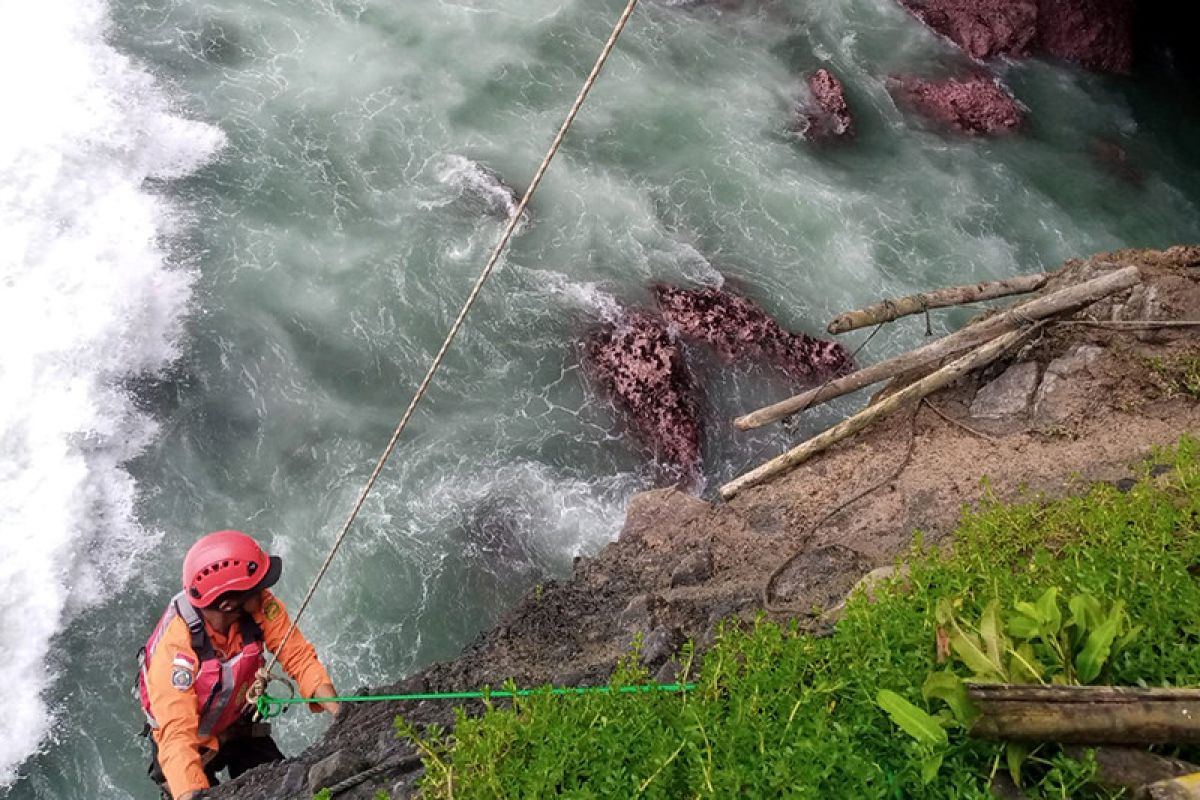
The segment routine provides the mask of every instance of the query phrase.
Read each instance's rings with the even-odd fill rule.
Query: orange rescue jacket
[[[151,732],[158,748],[158,760],[173,798],[210,785],[203,766],[220,748],[220,736],[200,733],[200,706],[194,682],[201,665],[200,657],[193,648],[191,631],[181,615],[168,613],[164,617],[165,624],[152,650],[147,652],[141,678],[151,720]],[[332,683],[311,645],[298,630],[294,631],[283,650],[277,649],[290,625],[290,619],[283,604],[268,590],[264,590],[260,610],[250,615],[261,630],[264,646],[278,656],[279,663],[296,682],[302,697],[313,697],[318,686]],[[236,657],[244,648],[242,626],[234,624],[224,636],[205,624],[205,630],[218,658],[225,661]],[[234,688],[233,702],[243,704],[248,684]]]

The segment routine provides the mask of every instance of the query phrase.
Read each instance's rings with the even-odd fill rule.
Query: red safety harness
[[[188,677],[196,695],[199,715],[198,735],[203,736],[218,736],[240,718],[246,709],[244,697],[264,663],[261,627],[247,614],[238,619],[242,642],[242,650],[224,661],[218,656],[207,633],[202,615],[188,600],[182,592],[173,598],[139,655],[140,664],[138,685],[141,703],[151,728],[159,728],[151,709],[146,680],[149,663],[167,627],[176,616],[181,617],[189,629],[192,647],[200,666]],[[189,669],[180,665],[179,670]]]

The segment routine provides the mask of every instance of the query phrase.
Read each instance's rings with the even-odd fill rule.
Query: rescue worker
[[[228,529],[203,536],[189,549],[183,564],[183,590],[171,600],[143,649],[138,684],[152,739],[150,774],[169,799],[190,800],[200,791],[218,782],[215,774],[225,767],[232,778],[260,764],[284,759],[265,724],[252,722],[252,710],[244,700],[258,670],[265,664],[264,649],[272,651],[304,697],[333,697],[336,690],[310,643],[295,629],[284,647],[279,647],[291,623],[283,604],[268,590],[281,576],[282,559],[268,555],[249,535]],[[310,710],[338,713],[338,703],[309,704]]]

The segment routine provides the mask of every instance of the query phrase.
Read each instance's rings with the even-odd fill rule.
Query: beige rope
[[[611,53],[619,37],[636,7],[638,0],[629,0],[546,154],[518,206],[512,214],[504,231],[397,426],[329,552],[296,612],[291,619],[291,624],[276,651],[285,646],[340,547],[420,401],[424,395],[455,337],[512,235],[526,208]],[[259,673],[255,695],[262,695],[262,687],[278,660],[277,652],[272,652],[271,661]]]

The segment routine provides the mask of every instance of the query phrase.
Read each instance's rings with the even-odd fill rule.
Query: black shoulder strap
[[[207,634],[202,616],[196,608],[183,597],[179,595],[174,602],[176,611],[186,624],[191,635],[191,645],[197,656],[201,662],[216,659],[216,653]]]

